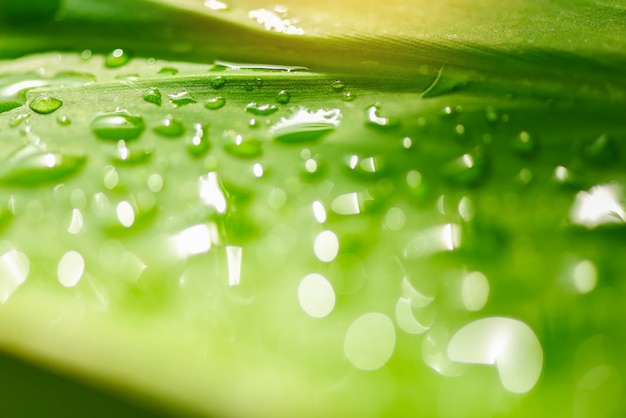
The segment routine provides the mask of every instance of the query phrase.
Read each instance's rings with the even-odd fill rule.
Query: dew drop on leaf
[[[537,148],[537,143],[534,137],[530,135],[527,131],[522,131],[517,136],[514,141],[512,146],[516,153],[522,156],[531,156],[536,152]]]
[[[61,115],[57,117],[57,123],[62,126],[69,126],[71,123],[71,121],[68,116],[64,115]]]
[[[147,149],[133,147],[129,147],[125,140],[120,140],[117,144],[115,152],[111,158],[112,162],[118,165],[136,165],[141,164],[149,160],[152,155],[152,151]]]
[[[210,99],[205,103],[204,107],[209,110],[216,110],[221,108],[226,104],[226,100],[224,97],[218,96]]]
[[[351,102],[356,99],[356,95],[355,95],[350,92],[347,92],[342,95],[342,100],[345,102]]]
[[[224,148],[229,154],[242,158],[254,158],[260,156],[262,153],[262,145],[259,140],[246,138],[241,134],[232,130],[228,130],[223,133]]]
[[[226,83],[226,79],[222,77],[216,77],[210,81],[210,84],[213,89],[219,89],[223,88]]]
[[[30,117],[30,114],[25,113],[23,114],[19,114],[15,116],[12,117],[9,121],[9,126],[13,128],[20,126],[20,125]]]
[[[289,93],[287,91],[283,90],[282,90],[277,94],[276,101],[280,104],[288,104],[291,98]]]
[[[29,107],[34,111],[40,114],[48,114],[54,112],[62,106],[63,102],[57,98],[47,95],[40,95],[35,98],[30,102]]]
[[[246,107],[246,111],[258,116],[268,116],[278,111],[278,107],[272,104],[262,104],[260,105],[255,102],[250,102]]]
[[[194,127],[194,134],[192,137],[188,146],[189,153],[194,157],[200,157],[204,156],[208,152],[210,147],[207,133],[208,127],[198,123]]]
[[[122,139],[129,141],[138,138],[145,129],[145,124],[142,117],[132,114],[125,110],[119,110],[112,112],[98,113],[91,123],[91,128],[95,135],[102,139],[118,141]]]
[[[305,108],[301,107],[293,112],[289,117],[284,117],[278,122],[270,127],[270,132],[277,141],[288,143],[300,143],[313,141],[334,130],[339,126],[341,119],[341,113],[339,109],[332,109],[328,110],[320,109],[316,111],[309,111]]]
[[[393,128],[397,126],[398,122],[395,118],[383,117],[379,115],[380,109],[378,106],[370,106],[366,111],[367,120],[366,123],[369,126],[380,128]]]
[[[169,94],[168,96],[172,104],[178,107],[189,104],[198,102],[188,91],[183,91],[173,94]]]
[[[130,56],[127,52],[119,48],[114,50],[105,56],[104,63],[106,67],[111,68],[116,68],[121,67],[127,64],[130,60]]]
[[[446,176],[449,180],[458,185],[474,185],[483,179],[487,168],[487,162],[486,157],[481,149],[478,149],[472,152],[464,154],[445,165],[443,169]]]
[[[156,126],[153,129],[154,132],[162,136],[167,137],[173,138],[182,136],[184,134],[185,130],[184,124],[179,120],[171,116],[169,116],[164,119]]]
[[[492,106],[487,106],[485,110],[485,117],[487,121],[493,123],[498,121],[499,115],[495,108]]]
[[[53,152],[49,152],[37,146],[31,145],[27,145],[12,154],[2,162],[0,172],[0,183],[7,185],[26,186],[38,186],[53,183],[71,176],[77,173],[82,167],[87,159],[84,156]]]
[[[174,75],[178,74],[179,70],[173,67],[163,67],[159,69],[158,74],[165,75]]]
[[[331,86],[332,90],[335,91],[339,92],[343,90],[345,87],[346,86],[345,83],[339,80],[335,81],[331,84]]]
[[[155,104],[155,105],[160,106],[162,103],[162,95],[159,89],[152,87],[146,90],[145,90],[142,96],[144,101]]]

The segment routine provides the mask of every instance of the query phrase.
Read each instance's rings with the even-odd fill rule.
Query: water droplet
[[[127,64],[130,60],[130,55],[122,49],[119,48],[114,50],[105,57],[104,63],[106,67],[111,68],[116,68],[121,67]]]
[[[61,115],[57,117],[57,123],[62,126],[68,126],[71,124],[71,120],[65,115]]]
[[[536,152],[537,148],[537,144],[535,138],[525,131],[522,131],[515,139],[513,143],[513,148],[519,155],[524,156],[531,156]]]
[[[454,362],[494,365],[498,371],[502,385],[507,390],[514,393],[526,393],[534,387],[540,377],[543,365],[543,353],[541,345],[537,337],[529,326],[522,322],[511,318],[493,317],[476,320],[463,327],[453,336],[448,345],[447,355]]]
[[[107,166],[106,168],[105,166],[105,174],[103,179],[103,183],[106,188],[110,190],[114,189],[118,184],[119,182],[119,175],[115,168],[111,166]]]
[[[307,158],[304,162],[303,166],[304,166],[301,172],[302,177],[309,180],[313,180],[321,178],[326,171],[327,165],[326,161],[319,158]]]
[[[455,224],[446,224],[439,226],[431,227],[416,234],[416,236],[408,242],[404,250],[404,257],[408,259],[414,259],[429,256],[437,253],[453,251],[461,246],[461,229],[459,225]]]
[[[581,294],[586,294],[594,290],[597,284],[597,269],[593,262],[589,260],[582,260],[573,267],[572,278],[575,289]]]
[[[490,287],[487,279],[481,272],[472,272],[465,276],[462,281],[461,290],[463,303],[466,309],[470,311],[478,311],[482,309],[486,303],[489,295]]]
[[[146,127],[142,117],[132,114],[125,110],[119,110],[114,112],[98,113],[91,123],[91,128],[95,135],[102,139],[118,141],[122,139],[128,141],[138,138]]]
[[[336,234],[332,231],[326,230],[318,234],[314,242],[314,253],[317,258],[321,261],[327,263],[331,262],[337,257],[339,249],[339,241]]]
[[[134,224],[135,220],[135,212],[131,204],[127,201],[122,201],[117,204],[116,211],[117,218],[121,225],[126,228],[130,228]]]
[[[466,131],[466,130],[465,126],[461,124],[457,124],[455,127],[455,132],[459,135],[464,135]]]
[[[211,232],[210,227],[202,223],[188,228],[180,232],[171,238],[174,245],[178,253],[179,257],[184,258],[194,255],[206,253],[210,250],[212,245]]]
[[[577,177],[571,170],[564,166],[557,166],[554,171],[554,179],[556,183],[565,186],[574,186],[577,182]]]
[[[260,105],[254,102],[250,102],[246,107],[246,111],[258,116],[268,116],[278,111],[278,107],[272,104],[264,104]]]
[[[487,169],[487,161],[482,149],[477,149],[473,152],[467,153],[445,165],[443,169],[447,178],[454,183],[460,185],[474,185],[481,181],[485,176]]]
[[[350,170],[350,172],[362,178],[369,179],[378,178],[382,175],[386,174],[389,165],[385,159],[381,156],[359,158],[357,155],[351,155],[347,162],[347,165]]]
[[[173,67],[163,67],[159,69],[158,74],[165,75],[174,75],[178,74],[179,70]]]
[[[216,110],[222,108],[226,103],[226,99],[223,97],[219,96],[209,99],[204,105],[206,109],[211,110]]]
[[[355,215],[360,214],[361,211],[359,203],[358,195],[355,191],[350,193],[342,194],[336,197],[333,201],[331,205],[331,209],[337,214],[342,215]]]
[[[226,79],[222,77],[214,77],[210,82],[211,87],[216,90],[219,89],[223,88],[226,83]]]
[[[255,163],[253,166],[252,171],[254,176],[258,178],[262,177],[264,175],[264,171],[263,166],[259,163]]]
[[[7,185],[36,186],[52,183],[64,179],[77,173],[82,167],[87,159],[81,155],[73,155],[64,153],[48,152],[37,146],[31,145],[27,145],[11,155],[1,164],[0,175],[0,182]]]
[[[169,94],[168,96],[172,104],[178,107],[189,104],[198,102],[188,91],[183,91],[173,94]]]
[[[152,193],[157,193],[161,191],[163,187],[163,179],[160,174],[156,173],[150,175],[147,181],[147,185],[150,191],[154,192]]]
[[[204,126],[198,123],[194,127],[195,131],[188,146],[188,150],[193,157],[201,157],[205,155],[209,151],[210,147],[207,134],[208,130],[208,126]]]
[[[111,159],[114,163],[121,164],[134,165],[141,164],[147,161],[151,158],[152,154],[151,150],[133,147],[132,148],[127,145],[126,141],[121,140],[117,142],[116,150]]]
[[[319,201],[314,201],[312,205],[313,213],[315,218],[318,223],[322,224],[326,222],[327,217],[326,210],[323,204]]]
[[[339,80],[335,81],[331,84],[331,86],[332,90],[335,91],[339,92],[343,90],[346,86],[347,85],[343,82]]]
[[[25,121],[29,119],[30,115],[31,114],[19,114],[15,116],[12,117],[9,122],[9,126],[14,128],[19,126],[20,125]]]
[[[413,145],[413,140],[409,137],[404,137],[402,140],[402,145],[404,149],[411,149]]]
[[[339,126],[341,119],[341,111],[338,109],[325,110],[321,109],[309,112],[306,108],[300,107],[287,118],[283,117],[280,121],[270,127],[270,133],[277,141],[289,143],[297,143],[313,141],[334,130]]]
[[[40,95],[35,98],[30,102],[29,107],[34,111],[40,114],[48,114],[54,112],[62,106],[63,102],[57,98],[47,95]]]
[[[171,116],[169,116],[164,119],[156,126],[153,129],[154,132],[162,136],[167,137],[173,138],[182,136],[185,132],[185,128],[183,123],[179,120]]]
[[[57,267],[57,276],[60,283],[67,288],[76,286],[83,275],[85,266],[84,260],[81,254],[72,250],[67,252],[66,252],[60,260]]]
[[[524,168],[520,170],[520,171],[516,176],[515,178],[519,183],[523,185],[527,185],[531,183],[533,176],[532,172],[528,169]]]
[[[135,81],[139,80],[140,77],[139,74],[120,74],[115,77],[116,80],[131,81]]]
[[[152,103],[158,106],[161,106],[162,102],[162,96],[160,90],[154,87],[152,87],[146,90],[145,90],[142,96],[145,101],[151,103]]]
[[[493,123],[498,121],[499,115],[495,108],[492,106],[487,106],[485,110],[485,117],[488,122],[492,122]]]
[[[357,96],[354,94],[350,92],[345,92],[341,97],[344,102],[351,102],[355,100]]]
[[[82,213],[80,209],[74,208],[72,211],[72,216],[70,221],[70,225],[68,227],[68,232],[73,235],[80,233],[83,229],[84,222]]]
[[[391,357],[395,347],[396,339],[395,328],[392,321],[387,315],[376,312],[371,312],[362,315],[355,320],[350,326],[344,338],[344,353],[347,359],[357,368],[363,370],[375,370],[384,366]]]
[[[367,125],[370,126],[384,128],[393,128],[397,126],[399,122],[396,119],[384,117],[379,116],[380,107],[376,106],[370,106],[367,110]]]
[[[0,76],[0,113],[5,112],[20,106],[26,103],[26,92],[32,89],[51,86],[70,86],[87,84],[93,82],[95,77],[89,74],[61,72],[50,78],[44,78],[40,75],[35,73],[28,73],[16,75]]]
[[[30,271],[30,263],[28,257],[24,254],[16,250],[10,250],[2,255],[0,258],[0,303],[5,304],[17,289],[26,279]]]
[[[285,90],[281,90],[277,95],[276,97],[276,101],[280,104],[287,104],[289,103],[291,98],[290,94],[286,91]]]
[[[298,296],[299,304],[306,314],[314,318],[323,318],[329,315],[334,308],[336,296],[333,288],[330,282],[322,275],[315,273],[310,273],[302,279],[298,288]]]
[[[262,144],[259,140],[244,138],[243,135],[235,131],[229,130],[224,132],[223,137],[225,150],[231,154],[243,158],[254,158],[260,156],[262,153]]]
[[[405,225],[406,221],[406,216],[403,210],[397,207],[391,207],[387,212],[384,219],[384,224],[387,229],[394,231],[399,231],[403,229]]]
[[[584,157],[593,163],[602,164],[609,164],[617,162],[619,160],[620,152],[618,143],[612,138],[605,134],[603,134],[592,142],[584,146],[582,152]]]

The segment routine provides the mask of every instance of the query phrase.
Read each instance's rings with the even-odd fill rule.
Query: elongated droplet
[[[54,112],[62,106],[63,102],[57,98],[47,95],[40,95],[35,98],[30,102],[29,107],[34,111],[41,114],[48,114]]]
[[[246,107],[246,111],[258,116],[268,116],[278,111],[278,107],[272,104],[262,104],[260,105],[255,102],[250,102]]]
[[[162,96],[160,90],[156,88],[152,87],[146,90],[145,90],[142,97],[143,97],[144,101],[155,104],[155,105],[160,106],[161,106],[162,102]]]
[[[173,94],[168,95],[171,103],[178,107],[189,104],[198,102],[188,91],[181,91],[181,92]]]
[[[270,127],[270,132],[277,141],[288,143],[297,143],[313,141],[334,130],[339,126],[341,119],[341,113],[339,109],[309,111],[305,108],[301,107],[287,118],[283,117],[280,121]]]
[[[213,79],[212,79],[210,83],[211,87],[214,89],[220,89],[224,87],[226,83],[226,79],[222,77],[217,77]]]
[[[171,67],[163,67],[159,69],[158,74],[165,75],[174,75],[178,74],[179,70],[177,68]]]
[[[45,151],[37,146],[27,145],[11,155],[1,164],[0,173],[0,183],[8,185],[37,186],[56,182],[75,174],[81,169],[87,159],[81,155],[75,155]]]
[[[162,136],[167,137],[173,138],[182,136],[184,134],[185,130],[184,124],[179,120],[171,116],[169,116],[161,121],[159,125],[154,128],[154,132]]]
[[[102,139],[118,141],[122,139],[128,141],[138,138],[145,129],[145,124],[142,117],[132,114],[125,110],[119,110],[114,112],[100,113],[91,121],[91,128],[95,135]]]
[[[341,91],[345,88],[346,84],[343,82],[339,80],[336,81],[331,84],[332,91],[333,90],[338,92]]]
[[[222,108],[226,103],[226,99],[220,96],[209,99],[204,105],[206,109],[211,110],[216,110]]]

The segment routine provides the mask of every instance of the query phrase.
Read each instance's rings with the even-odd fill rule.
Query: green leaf
[[[274,11],[248,0],[222,8],[217,2],[167,1],[102,2],[67,0],[52,20],[49,9],[27,20],[29,7],[5,6],[0,69],[0,303],[0,347],[19,354],[166,409],[174,415],[282,417],[537,416],[618,416],[623,414],[623,288],[622,284],[625,208],[623,159],[625,94],[623,5],[609,1],[422,2],[289,4]]]

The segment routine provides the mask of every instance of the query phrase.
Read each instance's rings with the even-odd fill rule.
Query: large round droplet
[[[392,321],[387,315],[376,312],[363,314],[352,323],[347,332],[344,341],[344,353],[347,359],[357,368],[363,370],[375,370],[380,368],[385,365],[392,355],[395,347],[396,338],[395,329]]]
[[[54,112],[62,106],[63,102],[56,98],[45,94],[36,97],[30,102],[29,107],[34,111],[40,114],[48,114]]]
[[[119,110],[114,112],[98,113],[91,123],[91,128],[95,135],[102,139],[118,141],[122,139],[128,141],[136,139],[141,135],[145,128],[145,124],[142,117],[132,114],[125,110]]]
[[[57,276],[60,283],[65,287],[74,287],[79,281],[84,273],[85,263],[81,254],[72,250],[65,253],[59,262],[57,269]]]
[[[335,294],[332,286],[326,278],[319,274],[315,273],[311,273],[303,278],[298,288],[298,299],[301,307],[308,315],[314,318],[321,318],[325,317],[331,313],[335,305]]]
[[[195,103],[198,101],[187,91],[185,90],[178,93],[168,95],[170,102],[174,105],[178,107],[189,104]]]
[[[313,141],[334,130],[339,126],[342,117],[340,109],[332,109],[328,110],[320,109],[316,111],[309,111],[305,108],[301,107],[296,110],[288,117],[284,117],[278,122],[270,127],[270,132],[276,140],[286,143],[297,143]]]

